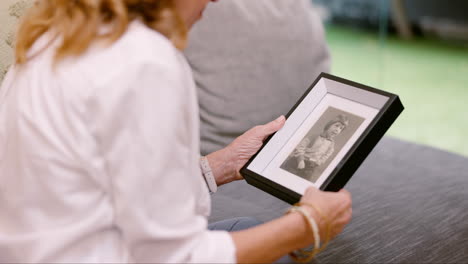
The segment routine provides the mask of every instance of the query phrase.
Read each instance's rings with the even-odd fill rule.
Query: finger
[[[286,120],[284,116],[282,114],[281,116],[277,118],[277,119],[266,124],[262,126],[262,128],[263,136],[267,136],[277,131],[283,127],[285,123]]]
[[[305,190],[304,195],[308,195],[307,196],[314,194],[313,193],[319,192],[319,189],[313,186],[310,186]]]
[[[346,211],[343,215],[342,214],[337,222],[341,225],[345,226],[345,225],[349,224],[350,220],[351,222],[352,215],[350,211]]]
[[[345,201],[347,206],[350,207],[351,207],[352,203],[352,198],[351,193],[344,189],[342,189],[337,193],[343,196],[342,197]]]
[[[348,196],[351,197],[351,193],[345,189],[341,189],[338,193],[340,193]]]
[[[351,200],[350,198],[339,193],[335,193],[335,197],[333,200],[335,211],[335,215],[338,217],[348,212],[352,205]]]
[[[335,223],[339,225],[347,225],[350,221],[352,217],[352,209],[350,208],[338,214],[337,219],[336,217]]]

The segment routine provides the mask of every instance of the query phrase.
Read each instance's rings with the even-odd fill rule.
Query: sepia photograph
[[[356,131],[358,127],[362,124],[365,118],[350,113],[333,107],[328,107],[319,119],[281,165],[280,168],[309,181],[313,183],[317,180],[336,155],[348,141]]]

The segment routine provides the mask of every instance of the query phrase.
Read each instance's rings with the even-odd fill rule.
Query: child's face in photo
[[[332,138],[333,138],[342,132],[345,126],[341,123],[338,122],[331,125],[326,132],[329,137]]]

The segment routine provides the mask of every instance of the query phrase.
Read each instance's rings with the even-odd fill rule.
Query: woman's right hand
[[[352,214],[352,202],[350,193],[343,189],[338,192],[327,192],[321,191],[314,187],[308,187],[300,201],[302,207],[309,211],[316,221],[319,227],[321,240],[323,241],[327,238],[331,240],[342,231],[346,224],[350,222]],[[321,212],[316,212],[315,206]]]
[[[271,263],[292,251],[309,246],[314,243],[314,237],[303,216],[289,214],[261,225],[256,226],[245,230],[233,232],[231,234],[236,247],[236,257],[238,263]],[[320,230],[320,241],[326,241],[327,236],[331,239],[341,232],[346,224],[351,220],[351,197],[349,193],[343,190],[337,193],[321,191],[313,187],[308,188],[300,201],[303,205],[300,206],[313,217],[316,221]],[[327,230],[328,224],[313,207],[317,207],[320,211],[330,222],[330,230],[329,237]]]

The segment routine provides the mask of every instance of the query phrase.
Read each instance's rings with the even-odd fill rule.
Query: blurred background
[[[402,139],[424,144],[463,155],[468,157],[468,0],[452,0],[448,1],[432,0],[312,0],[325,23],[327,39],[332,55],[332,74],[400,95],[406,109],[387,134]]]

